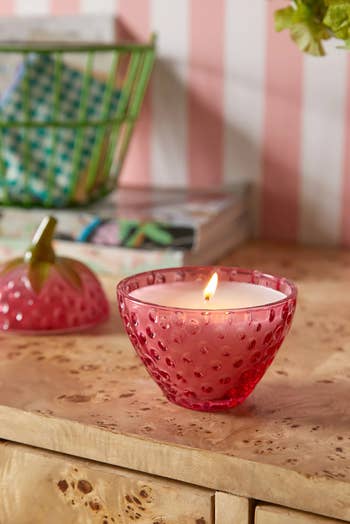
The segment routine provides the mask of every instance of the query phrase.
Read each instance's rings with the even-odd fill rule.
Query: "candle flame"
[[[215,294],[218,283],[218,274],[215,272],[211,277],[208,283],[203,292],[204,299],[207,301],[211,299],[214,295]]]

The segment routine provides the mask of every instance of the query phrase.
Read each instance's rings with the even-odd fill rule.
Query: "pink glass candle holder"
[[[53,217],[47,216],[42,221],[34,236],[32,243],[25,252],[23,257],[10,260],[0,265],[0,331],[11,333],[29,334],[33,335],[42,334],[64,334],[91,328],[107,320],[109,315],[109,303],[102,287],[98,279],[86,265],[74,259],[56,256],[52,243],[57,220]]]
[[[120,313],[127,333],[133,346],[150,374],[170,401],[187,408],[205,411],[221,410],[237,406],[251,393],[273,360],[291,325],[296,305],[297,292],[295,285],[284,278],[267,275],[261,272],[229,267],[183,267],[146,272],[126,278],[118,284],[117,293]],[[179,282],[188,283],[200,282],[203,289],[214,271],[218,272],[220,282],[242,282],[266,287],[284,293],[278,301],[257,306],[208,310],[199,297],[198,308],[183,308],[159,305],[155,297],[161,285]],[[133,292],[147,286],[154,286],[155,299],[154,303],[133,297]]]

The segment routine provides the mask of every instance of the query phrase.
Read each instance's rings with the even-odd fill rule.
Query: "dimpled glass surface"
[[[28,276],[28,265],[23,263],[22,265],[0,277],[0,331],[28,333],[34,334],[43,333],[67,333],[89,328],[107,320],[109,313],[109,305],[101,285],[93,273],[86,267],[80,266],[81,289],[72,286],[62,277],[56,269],[52,267],[43,288],[39,294],[32,289]]]
[[[273,360],[291,325],[296,305],[296,287],[284,278],[275,277],[255,271],[229,267],[188,267],[147,272],[127,278],[120,282],[117,289],[119,309],[126,331],[132,344],[150,374],[170,401],[188,408],[205,411],[212,411],[231,408],[241,403],[253,390]],[[129,296],[135,289],[156,284],[198,280],[203,283],[203,289],[214,271],[218,272],[220,281],[246,282],[269,287],[280,291],[286,295],[281,301],[267,305],[241,309],[209,310],[180,309],[146,303]]]

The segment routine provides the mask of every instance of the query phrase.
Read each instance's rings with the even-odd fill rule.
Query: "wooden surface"
[[[59,454],[40,450],[21,445],[2,442],[0,446],[0,520],[1,524],[128,524],[135,522],[143,524],[214,524],[213,510],[214,494],[208,490],[153,477]]]
[[[252,520],[252,501],[246,498],[240,497],[230,494],[219,492],[215,493],[215,524],[251,524]]]
[[[299,286],[299,304],[292,330],[272,366],[253,394],[239,408],[220,414],[203,414],[183,409],[168,403],[140,364],[122,331],[116,314],[106,327],[77,336],[30,338],[0,335],[1,359],[0,366],[0,437],[184,481],[219,490],[334,517],[350,521],[350,321],[350,253],[333,250],[306,249],[264,244],[253,244],[238,251],[225,263],[256,268],[293,278]],[[114,281],[105,281],[106,287],[114,304]]]
[[[341,521],[315,515],[307,513],[274,506],[262,505],[255,508],[255,515],[254,524],[341,524]]]

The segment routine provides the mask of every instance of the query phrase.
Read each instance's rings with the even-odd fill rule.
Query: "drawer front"
[[[215,524],[249,524],[253,521],[251,519],[252,511],[252,501],[248,499],[225,493],[217,492],[215,495]]]
[[[87,524],[91,523],[108,524],[129,524],[133,522],[143,524],[214,524],[214,493],[208,490],[115,467],[107,466],[81,459],[7,442],[0,442],[0,524]]]
[[[255,510],[255,517],[254,524],[344,524],[344,522],[312,514],[271,505],[258,505]]]

